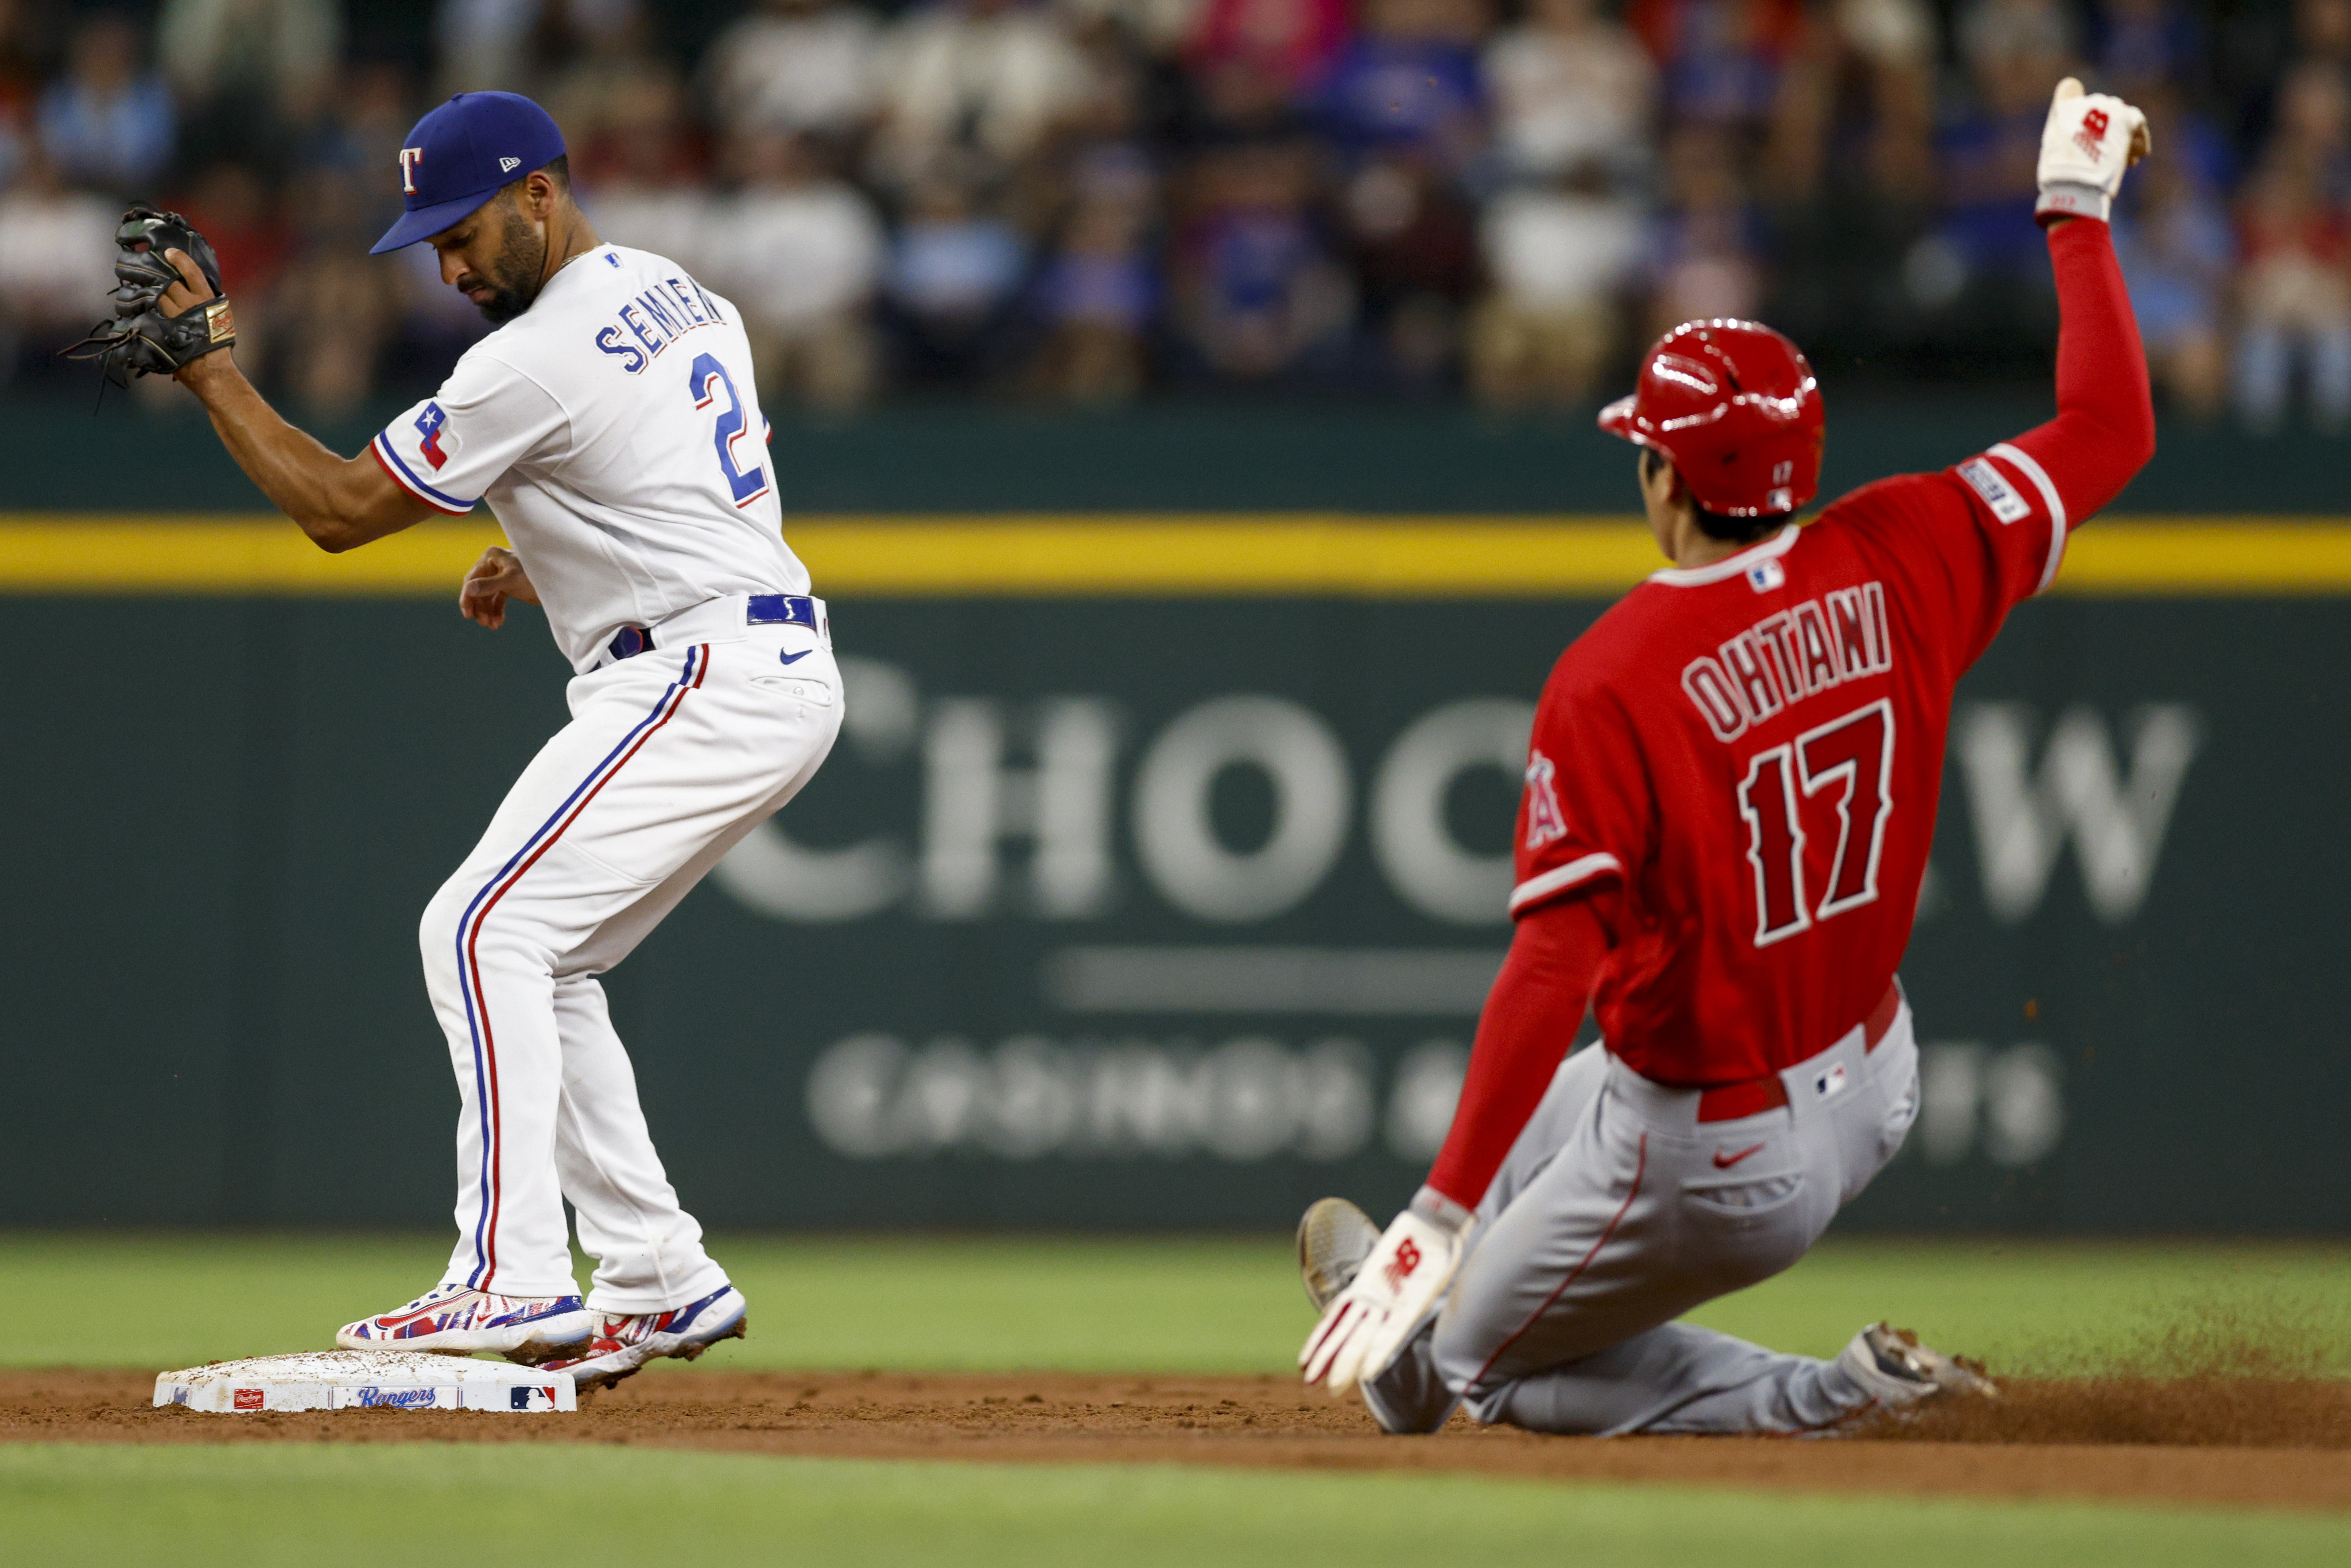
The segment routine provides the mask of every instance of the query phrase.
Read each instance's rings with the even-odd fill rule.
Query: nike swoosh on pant
[[[779,663],[788,665],[809,655],[810,650],[804,650],[796,653],[779,654]]]
[[[1765,1148],[1767,1145],[1759,1143],[1727,1157],[1719,1149],[1712,1156],[1714,1166],[1719,1169],[1728,1169]]]

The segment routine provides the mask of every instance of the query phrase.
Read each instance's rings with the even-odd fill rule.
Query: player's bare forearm
[[[405,492],[372,460],[344,460],[279,416],[235,367],[230,350],[193,358],[177,371],[174,377],[204,403],[224,444],[249,478],[323,550],[341,552],[407,528],[433,514],[432,508]],[[173,248],[164,253],[181,278],[163,291],[159,305],[167,315],[177,316],[215,297],[210,282],[186,253]]]
[[[400,488],[371,458],[344,459],[281,417],[246,379],[226,353],[216,353],[191,362],[177,377],[204,404],[225,448],[250,479],[322,549],[340,553],[407,528],[433,515],[433,509]]]

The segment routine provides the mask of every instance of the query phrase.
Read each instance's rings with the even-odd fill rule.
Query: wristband
[[[2096,186],[2069,183],[2053,183],[2042,188],[2034,208],[2035,218],[2045,225],[2053,218],[2090,218],[2104,222],[2110,221],[2111,198]]]

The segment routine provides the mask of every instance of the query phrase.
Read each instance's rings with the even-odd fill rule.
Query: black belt
[[[746,622],[747,625],[799,624],[814,631],[820,630],[814,601],[810,596],[778,594],[758,594],[747,598]],[[608,645],[608,653],[616,660],[626,660],[656,646],[652,630],[632,625],[622,627]]]

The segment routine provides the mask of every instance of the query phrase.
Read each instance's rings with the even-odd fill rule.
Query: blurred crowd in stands
[[[1691,316],[1762,316],[1798,337],[1831,378],[1947,382],[2045,376],[2054,297],[2031,208],[2039,132],[2052,85],[2073,73],[2147,110],[2158,154],[2131,183],[2116,234],[2162,399],[2189,418],[2351,425],[2351,0],[759,0],[732,7],[643,0],[172,0],[134,7],[0,0],[0,374],[67,386],[48,356],[98,314],[120,207],[142,197],[188,212],[215,244],[240,308],[240,358],[269,389],[326,412],[434,380],[484,327],[420,246],[384,261],[365,253],[398,206],[395,152],[417,115],[448,92],[493,87],[533,94],[564,127],[577,191],[604,238],[667,254],[737,304],[754,334],[768,406],[836,411],[932,392],[1110,404],[1156,391],[1251,387],[1472,398],[1499,407],[1582,405],[1619,386],[1648,336]]]

